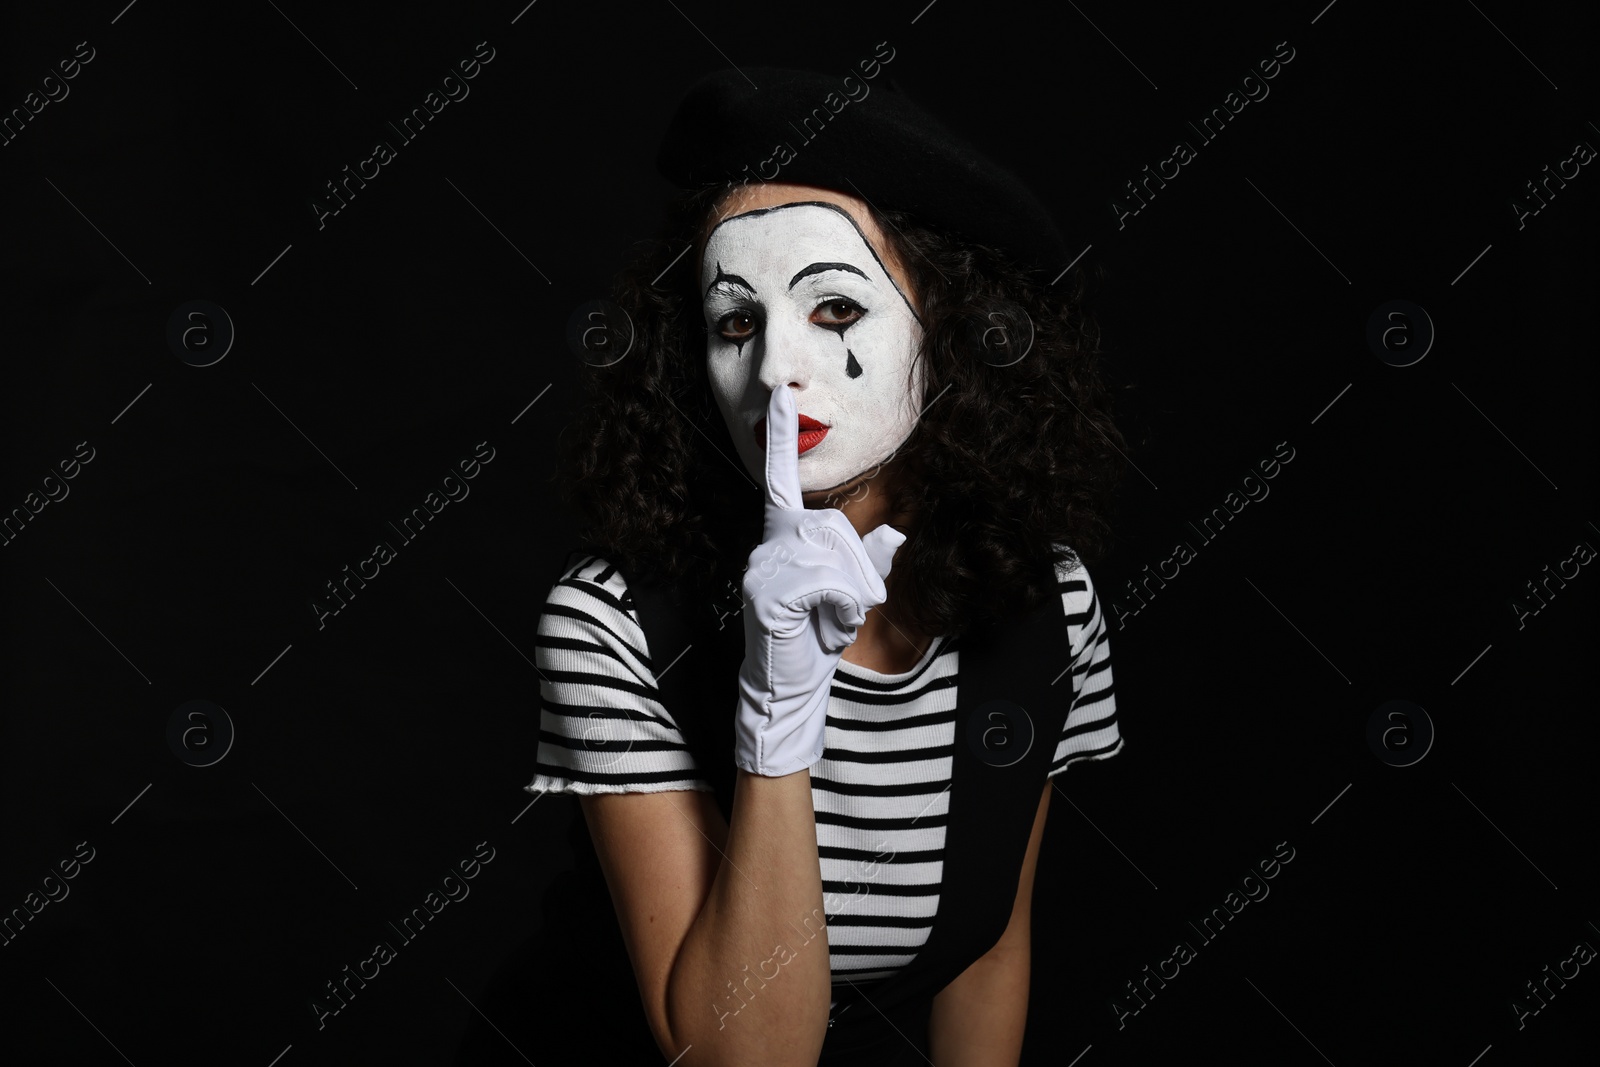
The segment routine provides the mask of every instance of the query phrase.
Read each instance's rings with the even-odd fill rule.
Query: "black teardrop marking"
[[[848,377],[853,379],[861,376],[863,372],[861,367],[853,355],[853,352],[847,348],[847,363],[846,368]]]

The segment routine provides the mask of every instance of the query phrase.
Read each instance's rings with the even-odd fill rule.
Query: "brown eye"
[[[812,315],[813,323],[836,332],[842,336],[845,329],[861,319],[865,312],[861,306],[847,299],[836,299],[827,301],[816,308]]]
[[[718,323],[719,334],[725,339],[734,342],[742,342],[748,340],[753,334],[756,322],[752,316],[745,312],[736,311],[724,316]]]

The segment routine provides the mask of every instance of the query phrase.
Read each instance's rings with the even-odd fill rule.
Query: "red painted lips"
[[[819,444],[826,435],[830,427],[802,413],[798,417],[798,454],[802,454]],[[755,424],[754,433],[758,445],[763,451],[767,447],[766,426],[766,418],[764,414]]]

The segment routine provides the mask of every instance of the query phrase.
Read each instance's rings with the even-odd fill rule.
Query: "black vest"
[[[901,974],[877,982],[838,983],[821,1064],[924,1062],[931,998],[998,942],[1008,923],[1036,810],[1071,701],[1069,631],[1059,593],[1032,611],[960,636],[957,705],[940,898],[927,940]],[[699,602],[673,586],[628,582],[663,704],[680,729],[725,818],[732,820],[734,728],[738,673],[744,657],[743,619],[725,607]],[[603,901],[612,930],[616,918],[581,815],[569,834],[580,892],[561,895],[566,908],[579,899],[591,908]],[[565,924],[575,916],[557,913],[550,920]],[[568,570],[584,553],[574,552],[566,561]],[[642,1014],[635,995],[631,1007]]]

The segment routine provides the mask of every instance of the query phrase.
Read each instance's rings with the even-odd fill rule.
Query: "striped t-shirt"
[[[929,935],[939,900],[952,765],[960,638],[939,637],[912,670],[888,676],[841,659],[831,685],[822,758],[810,770],[833,983],[889,978],[909,965]],[[550,589],[539,625],[536,650],[541,702],[536,773],[526,792],[584,794],[710,789],[668,710],[660,702],[644,633],[624,580],[603,558],[585,555]],[[1048,773],[1052,777],[1079,760],[1107,758],[1123,749],[1116,721],[1108,634],[1087,568],[1074,559],[1057,566],[1057,580],[1069,626],[1071,649],[1058,683],[1071,706]]]

